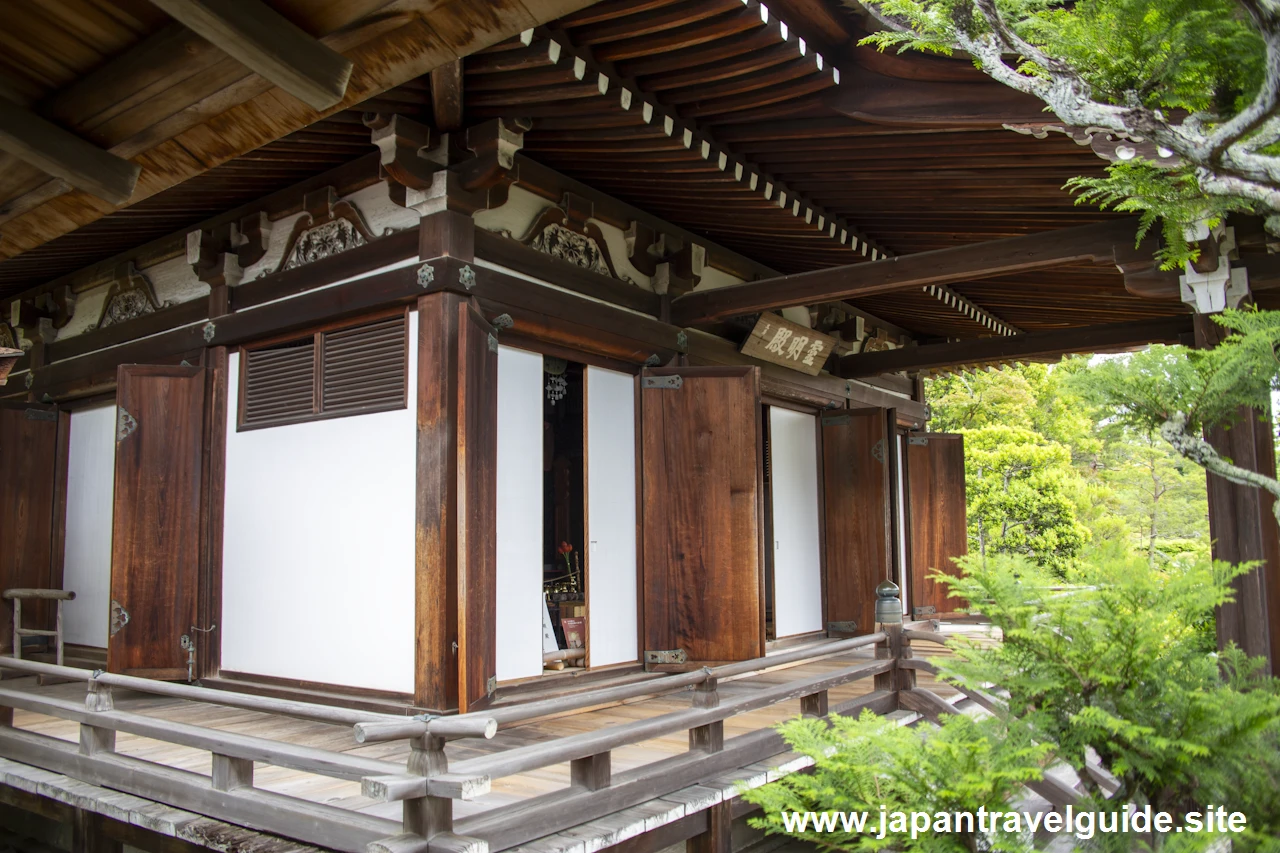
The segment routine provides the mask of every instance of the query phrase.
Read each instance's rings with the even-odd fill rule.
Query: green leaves
[[[998,830],[991,836],[992,847],[979,847],[976,832],[927,832],[912,840],[910,831],[889,831],[879,840],[881,806],[889,812],[977,812],[980,807],[1002,811],[1028,781],[1042,778],[1042,765],[1051,751],[1045,745],[1032,743],[1025,727],[1010,727],[997,718],[974,719],[965,715],[948,715],[937,730],[905,728],[868,711],[858,718],[835,717],[830,728],[821,720],[798,719],[779,726],[784,737],[794,750],[816,760],[812,774],[793,774],[767,786],[743,794],[745,799],[762,807],[765,815],[752,823],[770,833],[791,834],[832,850],[867,851],[887,849],[936,853],[982,849],[1023,852],[1032,849],[1015,833]],[[868,812],[868,821],[863,832],[787,832],[782,812],[836,812]]]

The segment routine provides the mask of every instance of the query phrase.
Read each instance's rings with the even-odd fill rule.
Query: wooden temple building
[[[0,688],[0,828],[0,845],[61,825],[71,840],[30,849],[493,851],[731,849],[744,806],[733,783],[799,768],[769,725],[788,716],[872,710],[937,717],[940,699],[912,646],[940,639],[928,622],[960,608],[929,575],[966,550],[963,440],[930,431],[922,375],[1163,342],[1216,342],[1206,310],[1273,297],[1280,269],[1257,222],[1206,237],[1203,269],[1161,273],[1130,219],[1075,205],[1063,184],[1143,145],[1066,126],[957,59],[882,54],[857,42],[882,26],[866,9],[829,0],[68,0],[7,6],[0,39],[0,346],[13,350],[0,404],[0,638],[8,655]],[[1267,501],[1252,490],[1210,482],[1211,523],[1219,557],[1263,561],[1219,620],[1220,637],[1270,657],[1280,651],[1280,544]],[[1239,464],[1275,471],[1270,428],[1254,419],[1212,438]],[[906,628],[876,625],[876,586],[899,585]]]

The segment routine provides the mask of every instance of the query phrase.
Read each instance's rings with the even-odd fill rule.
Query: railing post
[[[79,733],[80,737],[79,750],[82,755],[91,755],[115,752],[116,731],[112,729],[81,723]],[[88,682],[85,704],[86,710],[92,712],[104,712],[114,710],[113,696],[110,685],[104,684],[95,679]]]
[[[415,835],[428,840],[441,833],[452,832],[453,824],[453,802],[450,798],[429,796],[406,799],[403,806],[403,828],[405,833]],[[444,738],[427,734],[410,739],[410,754],[407,765],[407,773],[431,778],[445,773],[449,770]]]
[[[234,757],[213,753],[212,758],[212,787],[219,791],[230,791],[240,788],[252,788],[254,776],[254,761],[247,759]]]
[[[801,698],[801,713],[804,716],[819,717],[824,717],[828,715],[829,710],[828,691],[824,690]]]
[[[718,752],[723,749],[724,737],[723,720],[689,729],[689,747],[690,751]],[[694,687],[691,703],[694,708],[708,709],[719,707],[718,679],[710,674],[710,670],[706,668],[707,678]]]
[[[605,752],[575,760],[570,761],[571,786],[591,791],[596,791],[609,787],[611,783],[611,752]]]
[[[686,853],[732,853],[732,812],[731,801],[727,799],[713,805],[705,811],[709,828],[705,831],[686,840]]]

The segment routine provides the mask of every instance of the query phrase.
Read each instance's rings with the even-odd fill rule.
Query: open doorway
[[[585,664],[588,655],[585,505],[585,403],[583,366],[560,358],[544,357],[545,392],[543,396],[543,521],[542,529],[543,589],[547,609],[545,629],[552,635],[544,637],[545,668],[552,671]]]
[[[497,449],[497,674],[501,683],[560,673],[581,673],[582,668],[636,663],[639,656],[637,567],[636,412],[635,375],[502,344],[499,349]]]

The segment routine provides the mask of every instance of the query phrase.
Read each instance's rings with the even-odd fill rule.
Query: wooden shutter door
[[[947,588],[930,577],[937,570],[957,577],[961,573],[953,558],[967,554],[967,526],[963,436],[938,433],[912,433],[907,440],[907,466],[909,531],[910,535],[909,579],[912,609],[915,618],[926,618],[945,613],[952,613],[965,606],[964,600],[948,596]]]
[[[888,410],[874,409],[826,413],[821,417],[826,551],[826,598],[828,631],[835,634],[867,634],[874,630],[875,586],[891,574],[892,549],[890,456],[889,442],[893,441]]]
[[[457,548],[459,663],[458,703],[461,714],[486,707],[493,701],[496,684],[497,660],[496,613],[496,574],[497,556],[496,523],[497,390],[498,346],[493,330],[470,302],[461,302],[459,308],[457,484],[458,540]]]
[[[117,374],[117,422],[108,662],[109,671],[161,679],[187,680],[189,655],[182,642],[196,624],[201,521],[201,492],[205,381],[204,368],[184,366],[120,365]]]
[[[646,668],[671,671],[762,656],[765,652],[762,533],[763,504],[760,387],[758,367],[737,368],[668,368],[643,371],[641,378],[644,637]]]
[[[40,403],[0,403],[0,590],[15,588],[61,588],[61,552],[58,548],[65,507],[65,470],[67,429],[60,429],[60,418],[66,418],[54,407]],[[23,627],[52,629],[52,607],[42,602],[24,601]],[[12,650],[12,602],[0,602],[0,650]]]

